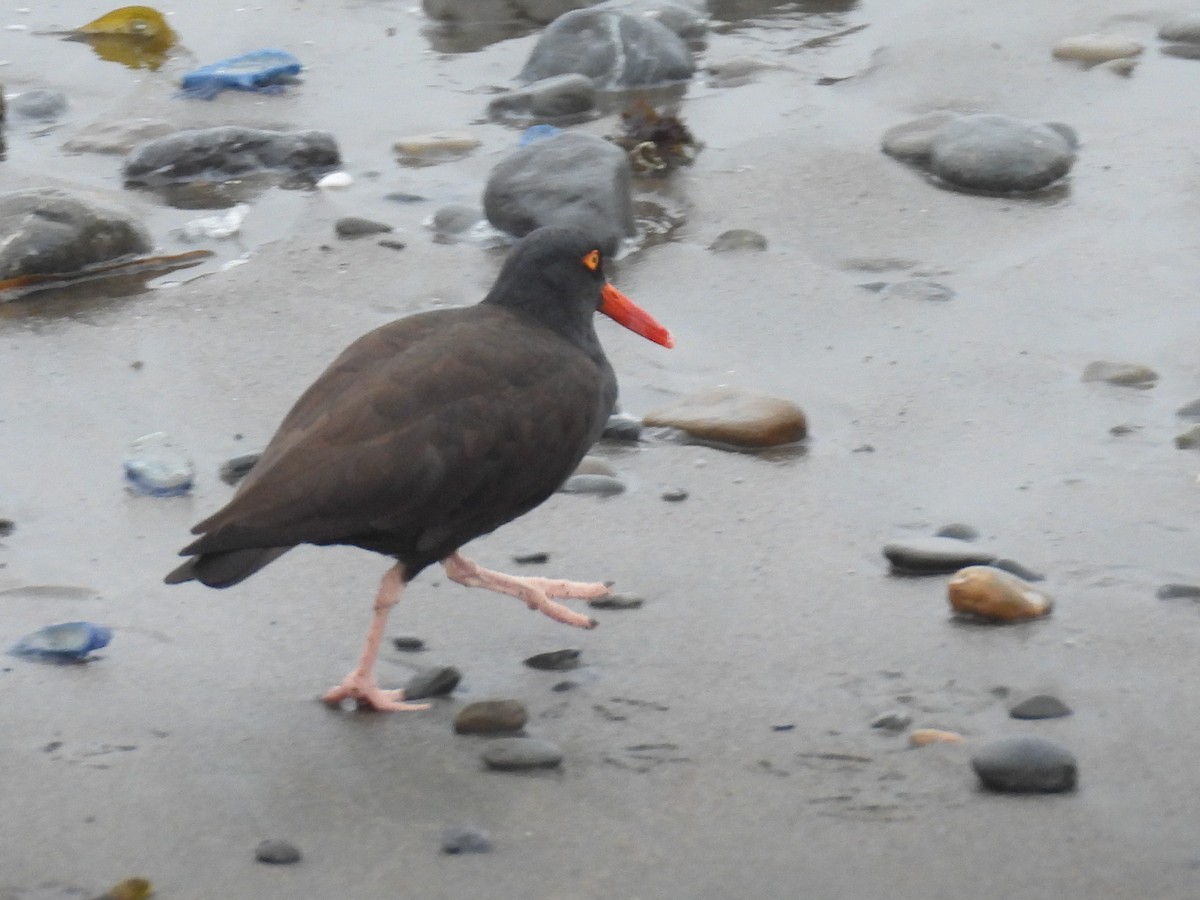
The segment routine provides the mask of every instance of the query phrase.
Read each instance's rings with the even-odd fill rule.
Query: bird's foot
[[[429,703],[403,703],[404,690],[384,690],[379,688],[373,676],[366,676],[356,671],[346,677],[341,684],[324,694],[321,700],[329,705],[337,707],[346,699],[353,699],[360,708],[369,708],[379,711],[418,711],[428,709]]]
[[[591,599],[605,596],[610,588],[604,583],[587,583],[527,576],[515,576],[486,569],[458,554],[454,554],[442,561],[447,574],[455,582],[472,587],[482,587],[522,599],[529,609],[538,611],[555,620],[576,627],[587,629],[595,628],[598,623],[591,617],[574,612],[554,599]]]

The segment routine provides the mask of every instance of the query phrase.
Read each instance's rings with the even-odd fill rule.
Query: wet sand
[[[1175,409],[1200,395],[1196,285],[1195,63],[1160,56],[1153,35],[1162,17],[1116,4],[943,4],[861,5],[835,21],[712,34],[704,63],[754,53],[790,64],[739,88],[692,87],[680,113],[706,146],[696,164],[653,191],[687,220],[667,241],[620,261],[617,284],[672,328],[678,347],[667,353],[603,323],[626,411],[642,413],[679,394],[724,383],[786,396],[806,407],[813,431],[805,453],[776,461],[653,439],[636,447],[602,446],[631,490],[610,500],[565,495],[468,548],[481,564],[506,567],[513,552],[548,550],[548,575],[607,579],[648,599],[642,610],[603,613],[594,633],[573,632],[512,602],[423,574],[396,610],[389,633],[424,636],[420,665],[457,665],[466,675],[455,697],[422,714],[370,715],[329,711],[315,699],[354,663],[383,560],[355,550],[301,548],[231,592],[160,584],[191,524],[229,496],[215,474],[223,459],[259,448],[298,393],[353,336],[409,311],[478,300],[496,270],[495,256],[470,245],[435,245],[419,222],[442,202],[477,202],[487,172],[517,138],[499,125],[476,125],[485,147],[463,163],[403,171],[389,159],[393,139],[470,123],[528,53],[529,36],[459,57],[429,53],[418,15],[399,3],[181,11],[171,22],[201,62],[246,48],[315,41],[304,85],[279,97],[225,95],[213,104],[182,106],[162,82],[89,57],[85,48],[5,33],[5,89],[62,88],[75,109],[60,131],[35,140],[10,130],[0,188],[51,183],[119,191],[115,160],[55,152],[74,128],[102,115],[153,114],[333,129],[357,185],[342,195],[274,191],[257,200],[246,223],[247,264],[118,300],[0,311],[0,513],[18,524],[0,548],[4,642],[49,622],[88,618],[114,627],[115,641],[89,666],[44,667],[11,658],[0,666],[0,898],[94,895],[123,876],[146,875],[162,897],[860,898],[1188,898],[1200,883],[1193,767],[1195,604],[1154,599],[1160,583],[1197,580],[1197,455],[1174,449]],[[942,106],[1067,122],[1083,139],[1067,191],[1044,200],[985,198],[943,191],[877,150],[884,128]],[[927,534],[951,520],[972,523],[999,552],[1045,573],[1058,605],[1050,620],[1000,630],[951,622],[942,578],[890,578],[879,548],[893,536]],[[972,743],[1019,732],[1058,739],[1079,757],[1080,789],[1065,796],[1011,797],[981,793],[968,764]],[[531,711],[529,731],[565,749],[563,771],[526,776],[486,773],[477,758],[483,741],[451,733],[457,707],[490,696],[519,698]],[[196,458],[201,476],[193,497],[163,501],[125,495],[119,465],[129,439],[166,429]],[[1051,60],[1052,42],[1105,26],[1149,46],[1131,79]],[[848,269],[847,259],[905,258],[957,292],[947,304],[883,298],[857,285],[906,276]],[[968,736],[966,745],[919,748],[868,726],[891,708]],[[1083,366],[1099,358],[1146,363],[1162,376],[1149,392],[1080,382]],[[1066,720],[1011,721],[997,689],[1056,691],[1076,712]],[[351,213],[395,223],[404,251],[333,238],[332,221]],[[571,645],[584,651],[574,690],[552,692],[561,675],[525,669],[524,656]],[[497,843],[488,856],[446,857],[437,846],[448,824],[482,825]],[[767,235],[766,253],[714,255],[704,248],[723,230],[739,226]],[[254,863],[253,847],[266,836],[293,840],[306,857],[287,869]],[[160,238],[197,213],[156,207],[150,195],[128,195]],[[820,52],[784,54],[782,48],[860,22],[871,26]],[[407,680],[413,657],[388,650],[379,669],[385,683]],[[395,189],[432,198],[411,208],[379,199]],[[83,586],[86,592],[23,590],[35,585]],[[673,486],[690,492],[682,504],[659,499]],[[829,87],[819,76],[861,74]]]

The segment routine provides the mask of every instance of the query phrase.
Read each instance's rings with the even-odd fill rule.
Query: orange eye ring
[[[595,272],[599,269],[601,258],[599,250],[593,249],[582,258],[582,262],[585,267],[591,271]]]

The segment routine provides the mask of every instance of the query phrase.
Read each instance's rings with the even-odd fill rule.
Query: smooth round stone
[[[1171,584],[1163,585],[1156,590],[1156,597],[1160,599],[1185,599],[1200,600],[1200,585],[1182,584]]]
[[[457,686],[461,680],[462,674],[457,668],[450,666],[443,667],[432,667],[417,673],[409,679],[404,688],[405,700],[416,700],[430,697],[443,696],[450,694]]]
[[[391,225],[365,218],[354,216],[346,216],[338,219],[335,224],[335,232],[339,237],[347,238],[379,234],[394,231]]]
[[[43,121],[56,119],[66,112],[68,102],[65,94],[55,91],[36,89],[23,92],[7,102],[8,111],[16,116]]]
[[[538,565],[547,563],[550,558],[550,554],[545,551],[531,551],[512,555],[513,562],[519,565]]]
[[[625,492],[625,485],[617,478],[605,475],[582,474],[569,477],[558,490],[562,493],[577,494],[596,494],[602,496],[612,496]]]
[[[871,722],[871,728],[893,732],[899,732],[905,730],[912,722],[912,716],[904,712],[893,711],[883,714]]]
[[[807,435],[807,420],[802,408],[788,400],[729,388],[722,388],[682,398],[675,403],[646,415],[643,420],[647,426],[676,428],[699,440],[747,448],[764,448],[793,443],[802,440]]]
[[[1113,60],[1133,57],[1141,54],[1144,48],[1140,42],[1121,35],[1093,33],[1063,39],[1055,44],[1051,54],[1056,58],[1081,62],[1087,65],[1095,65]]]
[[[408,635],[393,637],[392,640],[393,646],[398,650],[406,652],[418,652],[426,649],[426,643],[422,638]]]
[[[234,457],[222,463],[219,469],[219,477],[225,483],[232,486],[236,484],[245,477],[261,457],[261,453],[251,453]]]
[[[1159,374],[1152,369],[1143,365],[1101,361],[1094,361],[1085,367],[1082,377],[1082,382],[1095,382],[1100,381],[1119,386],[1150,387],[1158,380]]]
[[[577,668],[580,664],[581,649],[564,649],[536,654],[525,659],[524,664],[531,668],[544,671],[568,671]]]
[[[687,499],[689,495],[687,491],[681,488],[664,491],[661,495],[661,499],[668,502],[680,502]]]
[[[977,529],[967,524],[961,523],[950,523],[939,528],[935,534],[940,537],[945,537],[963,541],[974,541],[979,537],[979,533]]]
[[[1072,711],[1065,703],[1055,696],[1046,694],[1039,694],[1027,698],[1015,704],[1010,710],[1010,717],[1017,719],[1034,720],[1059,718],[1071,715]]]
[[[1073,790],[1077,782],[1077,764],[1074,755],[1064,747],[1050,740],[1035,736],[1019,736],[996,740],[986,744],[972,755],[971,765],[984,786],[994,791],[1030,793],[1053,793]]]
[[[1176,436],[1174,439],[1175,446],[1179,449],[1192,449],[1200,447],[1200,424],[1197,424]]]
[[[494,845],[487,830],[472,826],[448,826],[442,833],[440,848],[443,853],[449,854],[474,853],[486,853],[491,851]]]
[[[927,161],[931,152],[933,137],[941,127],[957,118],[957,114],[946,111],[935,111],[912,121],[896,125],[884,132],[881,143],[883,151],[889,155],[901,160],[918,163]]]
[[[482,760],[488,768],[501,771],[517,771],[537,769],[556,768],[561,764],[563,757],[561,749],[551,742],[539,739],[515,737],[497,739],[489,742],[481,755]]]
[[[640,419],[626,413],[615,413],[608,418],[602,437],[609,440],[639,441],[643,425]]]
[[[1189,43],[1200,43],[1200,12],[1192,12],[1175,17],[1163,25],[1158,32],[1159,38],[1167,41]]]
[[[615,610],[639,609],[644,603],[643,598],[634,595],[617,593],[611,593],[605,596],[588,600],[588,605],[594,609]]]
[[[1049,124],[1028,122],[998,114],[977,114],[956,118],[939,129],[932,139],[930,159],[931,171],[946,182],[966,189],[993,192],[1026,192],[1044,188],[1066,175],[1075,159],[1074,142],[1069,138],[1070,130],[1065,127],[1053,127]]]
[[[1005,571],[984,565],[966,567],[957,572],[947,585],[950,606],[957,612],[995,621],[1011,622],[1041,617],[1049,614],[1054,603],[1048,595],[1038,592],[1027,582]]]
[[[456,716],[454,722],[454,730],[460,734],[484,734],[517,731],[524,727],[528,719],[526,708],[517,700],[487,700],[472,703],[462,708]]]
[[[765,251],[768,246],[767,239],[759,232],[747,229],[732,229],[721,233],[708,248],[711,252],[721,253],[748,250],[753,251]]]
[[[287,841],[267,839],[259,843],[255,849],[255,858],[260,862],[271,864],[284,865],[293,864],[299,861],[302,857],[301,851],[294,845]]]
[[[483,211],[477,207],[459,203],[452,203],[438,209],[434,214],[431,221],[432,228],[439,233],[451,235],[463,234],[484,219]]]
[[[522,88],[500,94],[490,101],[487,108],[487,116],[492,120],[517,119],[548,119],[552,120],[581,115],[594,109],[596,104],[596,89],[590,78],[577,73],[567,73],[538,80]]]
[[[6,518],[0,518],[0,538],[11,536],[15,530],[16,526],[13,520]]]
[[[1200,398],[1179,408],[1176,412],[1177,416],[1188,420],[1200,422]]]
[[[884,545],[883,553],[892,565],[893,571],[906,574],[934,574],[954,572],[966,566],[991,563],[995,558],[995,554],[966,541],[947,537],[924,537],[918,538],[893,540]]]

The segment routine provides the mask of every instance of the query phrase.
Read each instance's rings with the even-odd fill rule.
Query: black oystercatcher
[[[553,227],[533,231],[514,249],[489,293],[477,306],[416,314],[376,329],[352,343],[298,400],[228,505],[191,529],[201,536],[180,552],[191,558],[165,578],[171,584],[194,580],[218,589],[237,584],[300,543],[353,545],[397,559],[382,579],[362,656],[355,669],[323,698],[332,705],[349,698],[379,710],[422,709],[426,705],[403,703],[403,691],[379,689],[373,670],[390,608],[398,601],[404,586],[430,564],[440,561],[451,580],[512,595],[557,621],[588,629],[596,622],[555,601],[605,595],[606,585],[507,575],[482,568],[459,554],[460,546],[535,508],[560,486],[600,434],[616,400],[616,379],[594,330],[593,313],[598,310],[646,338],[670,348],[670,333],[606,281],[597,242],[580,229]]]

